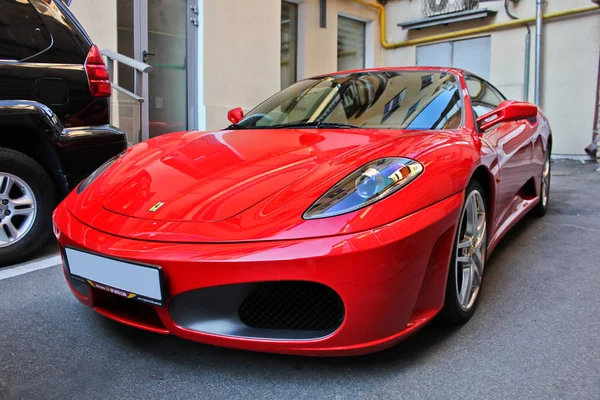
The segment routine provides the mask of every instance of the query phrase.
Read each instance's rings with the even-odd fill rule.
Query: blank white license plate
[[[94,287],[120,296],[158,305],[163,305],[163,298],[161,282],[161,272],[159,268],[155,267],[131,263],[104,257],[77,250],[66,248],[65,253],[66,262],[70,273],[73,278],[87,283]]]

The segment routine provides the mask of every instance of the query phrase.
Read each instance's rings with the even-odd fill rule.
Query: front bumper
[[[174,334],[183,338],[220,346],[267,352],[313,355],[352,355],[373,352],[391,346],[429,321],[443,306],[450,255],[463,194],[459,193],[418,212],[382,227],[360,233],[303,240],[217,244],[166,243],[135,240],[114,236],[97,230],[80,222],[61,204],[54,213],[55,233],[62,248],[69,247],[129,261],[160,266],[163,272],[163,283],[167,297],[165,306],[151,306],[115,296],[75,281],[65,272],[72,291],[80,301],[106,316],[129,325],[159,333]],[[344,313],[342,322],[335,330],[321,337],[304,337],[269,331],[228,331],[210,328],[211,324],[202,324],[207,320],[220,318],[218,311],[211,313],[211,303],[217,310],[221,303],[215,298],[196,307],[194,294],[210,289],[282,281],[321,283],[336,292],[343,303]],[[223,302],[234,301],[226,294],[235,292],[225,290]]]

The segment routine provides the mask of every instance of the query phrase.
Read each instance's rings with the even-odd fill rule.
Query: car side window
[[[478,117],[496,109],[504,99],[502,95],[499,92],[486,82],[476,77],[469,76],[465,78],[467,86],[467,90],[477,117]]]
[[[51,37],[44,24],[34,7],[28,1],[18,0],[0,0],[0,43],[0,60],[15,60],[19,61],[24,60],[41,52],[48,48],[51,43]]]
[[[492,95],[499,101],[498,105],[499,104],[506,100],[506,97],[502,94],[494,87],[489,83],[484,81],[484,83],[489,91],[490,95]]]

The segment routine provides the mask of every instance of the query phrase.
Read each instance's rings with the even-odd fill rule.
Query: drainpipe
[[[531,45],[530,47],[531,35],[531,30],[528,24],[526,24],[527,33],[525,39],[525,47],[524,74],[523,97],[523,101],[528,101],[529,93],[530,65]],[[505,0],[504,5],[505,10],[507,15],[513,20],[517,20],[520,18],[511,13],[509,6],[509,0]]]
[[[527,32],[525,39],[525,51],[524,74],[524,81],[523,96],[523,100],[527,102],[529,99],[530,74],[530,69],[531,47],[531,30],[528,24],[527,26],[526,24]]]
[[[536,105],[541,106],[541,95],[542,73],[542,61],[543,51],[542,47],[543,43],[543,10],[544,0],[536,0],[536,48],[535,71],[535,80],[534,97],[534,101]]]
[[[598,131],[600,107],[600,56],[599,58],[598,75],[597,82],[597,86],[595,104],[594,116],[592,132],[592,140],[591,144],[586,147],[585,150],[587,154],[593,157],[597,157],[598,141],[598,137],[599,133]]]

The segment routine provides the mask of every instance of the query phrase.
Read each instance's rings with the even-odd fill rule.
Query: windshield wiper
[[[247,126],[235,124],[230,125],[226,128],[227,130],[238,129],[271,129],[294,128],[328,128],[339,129],[362,128],[359,126],[348,124],[328,122],[308,122],[304,120],[288,123],[271,125],[251,126]]]
[[[334,128],[346,129],[353,128],[361,128],[355,125],[338,123],[328,122],[318,122],[320,121],[310,122],[298,121],[295,122],[270,126],[265,126],[265,128],[269,128],[273,129],[282,128]]]
[[[339,123],[329,122],[318,122],[316,125],[317,128],[325,128],[329,127],[334,128],[360,128],[362,127],[356,125]]]

